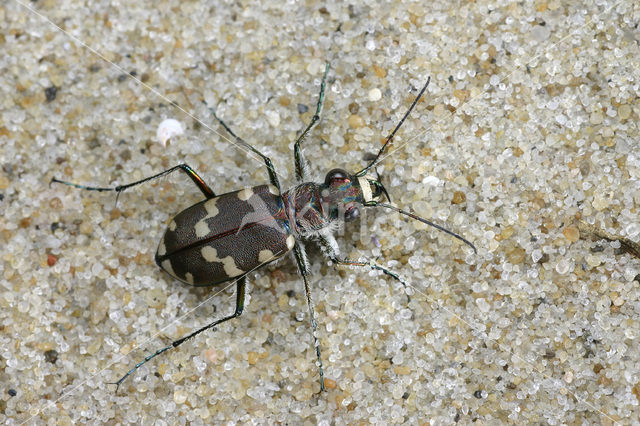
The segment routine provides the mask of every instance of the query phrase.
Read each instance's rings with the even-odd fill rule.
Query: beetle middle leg
[[[294,252],[297,265],[304,282],[305,290],[312,328],[314,343],[317,359],[317,364],[319,371],[321,391],[325,391],[323,366],[321,356],[321,351],[317,336],[317,323],[315,319],[314,309],[309,286],[307,279],[307,275],[308,275],[306,254],[301,244],[297,242],[294,247]]]
[[[128,184],[120,185],[113,187],[97,187],[82,185],[60,180],[56,178],[51,179],[51,183],[59,183],[85,190],[102,192],[107,191],[115,191],[119,194],[127,189],[141,184],[167,175],[177,170],[183,170],[201,191],[207,199],[215,197],[215,193],[193,169],[188,165],[183,163],[159,173]]]
[[[330,67],[330,63],[326,63],[325,69],[321,83],[320,91],[315,113],[307,127],[301,134],[296,141],[294,145],[295,173],[297,181],[302,182],[306,179],[306,172],[305,174],[306,163],[300,145],[308,133],[315,124],[319,120],[324,98],[325,85],[328,72]]]
[[[224,128],[234,139],[237,144],[245,149],[250,151],[259,156],[263,159],[267,168],[270,181],[270,183],[276,187],[281,194],[282,192],[279,180],[275,171],[274,167],[270,158],[263,154],[243,139],[238,136],[231,130],[227,124],[218,117],[213,107],[207,105],[205,101],[203,101],[213,116]]]
[[[233,314],[211,323],[173,342],[169,345],[144,358],[145,359],[137,364],[117,381],[108,384],[116,384],[116,393],[124,380],[130,375],[143,365],[155,357],[168,350],[179,346],[187,340],[192,338],[203,332],[231,319],[238,317],[242,314],[245,300],[245,291],[246,275],[241,277],[237,280],[236,295],[236,306]]]

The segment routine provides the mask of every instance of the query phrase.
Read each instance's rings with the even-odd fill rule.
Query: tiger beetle
[[[334,264],[370,268],[379,271],[408,286],[396,273],[372,262],[350,260],[340,257],[339,250],[333,231],[345,222],[351,222],[358,219],[362,207],[379,207],[393,211],[436,228],[462,241],[477,252],[475,246],[463,237],[414,214],[381,201],[383,195],[390,203],[390,198],[379,177],[367,177],[368,172],[375,166],[392,142],[394,136],[414,108],[430,83],[429,77],[403,117],[390,134],[379,151],[366,167],[354,174],[338,168],[328,172],[323,183],[309,182],[301,144],[320,117],[329,66],[327,62],[321,83],[315,114],[294,145],[295,174],[299,185],[283,193],[278,177],[270,159],[234,133],[216,114],[214,108],[208,107],[214,118],[234,139],[237,144],[260,157],[265,164],[271,183],[217,195],[188,164],[180,164],[162,172],[135,182],[114,187],[96,187],[81,185],[53,178],[53,182],[91,191],[115,191],[118,195],[126,189],[167,175],[177,170],[185,172],[206,198],[176,215],[170,222],[155,255],[155,262],[172,277],[193,286],[214,286],[236,279],[236,304],[234,313],[211,323],[175,341],[145,358],[114,383],[117,391],[126,378],[151,359],[201,333],[242,314],[245,300],[245,282],[248,273],[277,259],[292,251],[304,284],[319,372],[321,390],[325,390],[321,354],[316,334],[317,326],[308,281],[308,260],[301,240],[314,240],[319,242],[324,252]]]

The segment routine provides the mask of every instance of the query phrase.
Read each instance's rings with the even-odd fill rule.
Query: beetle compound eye
[[[349,173],[342,169],[336,168],[327,173],[325,180],[325,185],[330,185],[333,181],[338,180],[339,180],[343,181],[349,179]]]
[[[344,218],[345,222],[350,222],[355,220],[360,216],[360,212],[358,208],[356,207],[351,207],[345,211]]]

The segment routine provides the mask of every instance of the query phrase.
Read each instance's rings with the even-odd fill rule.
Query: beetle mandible
[[[372,262],[356,261],[340,257],[338,246],[333,231],[337,225],[357,219],[361,207],[380,207],[391,210],[434,227],[462,241],[476,251],[475,246],[463,237],[414,214],[381,201],[383,195],[390,203],[390,198],[379,177],[367,177],[391,144],[394,136],[424,93],[431,79],[426,82],[403,117],[387,138],[377,154],[366,167],[354,174],[341,169],[334,169],[328,172],[323,183],[309,182],[301,144],[320,117],[329,67],[326,63],[314,116],[294,144],[295,173],[298,185],[288,191],[282,192],[278,177],[270,159],[238,136],[218,117],[213,108],[208,107],[214,117],[234,139],[237,144],[260,157],[267,168],[270,184],[246,188],[218,196],[189,165],[181,164],[154,175],[135,182],[114,187],[96,187],[81,185],[53,178],[52,182],[92,191],[114,191],[119,194],[129,188],[169,174],[177,170],[185,172],[203,194],[205,199],[177,214],[171,221],[159,244],[155,257],[156,263],[171,276],[192,286],[210,286],[236,280],[236,306],[233,314],[213,322],[199,329],[144,358],[116,382],[116,392],[126,378],[151,359],[201,333],[242,314],[244,305],[246,276],[250,272],[275,260],[292,251],[304,284],[316,352],[321,391],[325,389],[321,353],[316,334],[317,326],[308,281],[308,262],[301,240],[310,239],[318,241],[329,259],[335,264],[371,268],[380,271],[407,286],[396,273]]]

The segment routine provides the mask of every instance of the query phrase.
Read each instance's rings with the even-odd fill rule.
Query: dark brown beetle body
[[[278,190],[272,185],[262,185],[224,194],[202,201],[180,212],[170,223],[160,243],[155,257],[156,263],[170,275],[186,283],[196,286],[209,286],[219,284],[241,276],[281,257],[291,250],[296,240],[289,230],[288,221],[284,212],[282,198]]]

